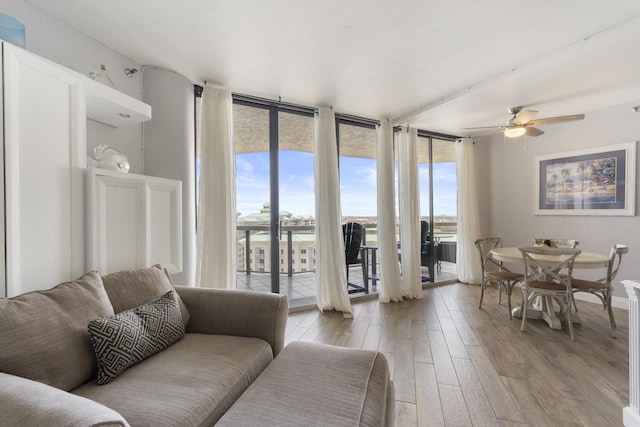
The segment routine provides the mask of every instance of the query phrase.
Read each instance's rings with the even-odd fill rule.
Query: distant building
[[[293,273],[315,271],[315,231],[304,230],[302,231],[292,231],[291,236],[291,267]],[[271,264],[271,233],[267,230],[250,231],[249,261],[250,271],[269,272]],[[237,221],[239,228],[243,226],[268,226],[270,222],[270,203],[265,203],[259,213],[255,213],[239,217]],[[311,217],[295,217],[287,211],[280,211],[279,217],[283,227],[292,226],[315,226],[315,219]],[[279,249],[279,272],[288,273],[288,234],[285,230],[280,238]],[[237,261],[239,271],[246,271],[246,231],[239,230],[238,240]]]

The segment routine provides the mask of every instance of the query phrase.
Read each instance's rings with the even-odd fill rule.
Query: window
[[[374,125],[357,124],[338,119],[338,138],[340,185],[343,222],[356,222],[365,226],[365,234],[363,238],[363,243],[374,245],[377,244],[377,193],[376,156],[377,132]]]

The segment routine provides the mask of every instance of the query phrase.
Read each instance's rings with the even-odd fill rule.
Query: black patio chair
[[[364,228],[361,224],[353,222],[349,222],[342,225],[342,227],[345,249],[346,270],[348,290],[348,293],[364,292],[365,294],[369,294],[367,275],[365,269],[365,264],[361,252],[362,239],[364,231]],[[362,269],[363,277],[363,284],[362,286],[349,282],[349,274],[350,266],[360,264]]]

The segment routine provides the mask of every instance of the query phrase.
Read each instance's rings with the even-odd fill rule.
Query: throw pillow
[[[184,336],[185,330],[177,297],[174,291],[169,291],[158,299],[112,316],[95,319],[89,323],[89,335],[96,356],[98,368],[98,384],[103,385],[110,382],[127,369],[139,362],[155,354],[179,340]]]

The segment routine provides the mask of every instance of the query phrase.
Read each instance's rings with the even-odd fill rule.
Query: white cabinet
[[[88,269],[96,269],[102,274],[107,274],[124,269],[129,269],[161,264],[171,273],[181,272],[182,268],[182,252],[181,181],[111,171],[100,169],[87,169],[88,207]]]
[[[74,71],[5,42],[0,42],[2,53],[2,66],[0,70],[0,124],[2,148],[0,152],[0,273],[0,297],[17,295],[29,291],[49,288],[59,283],[77,278],[87,270],[85,192],[86,144],[86,122],[88,117],[117,127],[148,120],[152,114],[150,106],[92,80]],[[151,251],[151,257],[162,258]]]
[[[47,288],[82,274],[84,270],[84,206],[82,170],[86,163],[85,104],[80,76],[74,72],[55,65],[35,55],[3,42],[3,66],[2,70],[4,122],[4,213],[5,230],[4,241],[6,276],[6,295],[11,296],[33,290]]]

